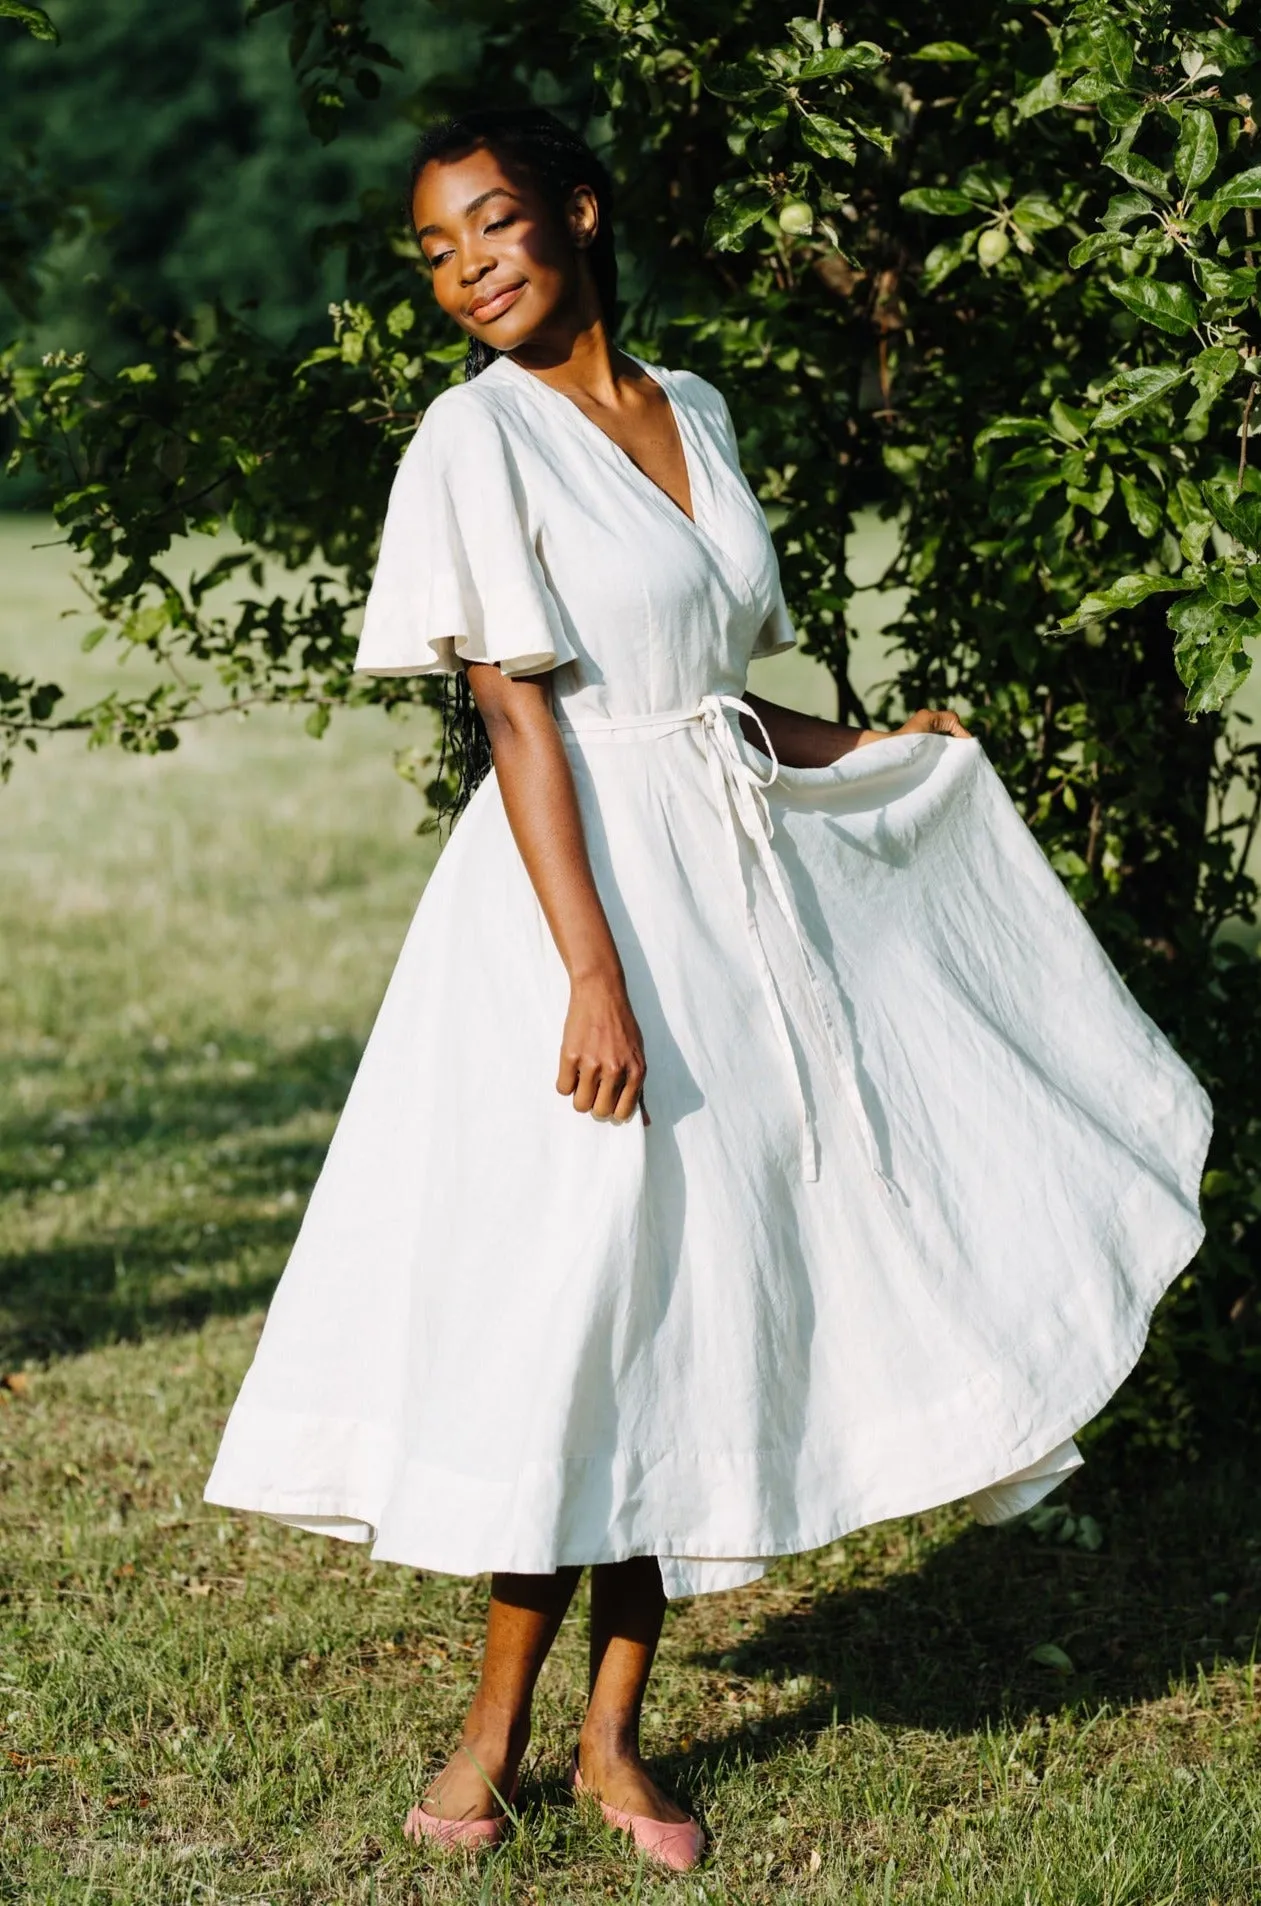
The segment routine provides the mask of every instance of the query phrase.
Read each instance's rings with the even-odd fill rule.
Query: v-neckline
[[[567,407],[587,430],[594,433],[622,464],[677,518],[699,537],[707,538],[698,516],[698,492],[693,461],[689,453],[687,435],[681,415],[663,379],[654,373],[658,367],[650,366],[628,351],[622,351],[659,389],[664,397],[677,434],[686,474],[692,511],[690,515],[665,489],[646,473],[630,454],[589,416],[576,401],[521,365],[506,352],[501,354],[499,362],[507,362],[516,374],[527,379]]]

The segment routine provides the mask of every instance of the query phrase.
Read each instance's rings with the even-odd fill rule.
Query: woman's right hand
[[[646,1069],[642,1037],[621,977],[601,975],[573,981],[562,1041],[557,1091],[572,1098],[575,1111],[618,1123],[626,1123],[640,1104],[645,1125],[650,1122],[641,1098]]]

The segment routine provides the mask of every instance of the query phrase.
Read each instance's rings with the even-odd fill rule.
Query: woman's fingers
[[[598,1120],[625,1123],[632,1117],[639,1101],[645,1074],[643,1060],[633,1059],[623,1064],[571,1055],[562,1055],[556,1088],[562,1095],[571,1097],[575,1111],[591,1115]]]
[[[642,1090],[644,1075],[643,1066],[629,1068],[621,1083],[621,1089],[612,1113],[614,1123],[625,1123],[631,1119],[638,1103],[642,1103]],[[645,1124],[649,1123],[645,1107],[643,1114]]]
[[[899,732],[910,733],[940,733],[959,738],[971,738],[970,733],[953,710],[921,709],[908,719]]]
[[[578,1061],[578,1080],[573,1093],[574,1110],[583,1114],[593,1111],[601,1081],[601,1071],[598,1061],[590,1058],[583,1058]]]
[[[642,1039],[621,980],[597,977],[573,983],[562,1039],[556,1090],[571,1098],[574,1109],[602,1121],[626,1122],[633,1115],[646,1072]]]

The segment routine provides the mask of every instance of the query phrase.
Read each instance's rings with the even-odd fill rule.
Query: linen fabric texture
[[[986,1522],[1027,1509],[1080,1461],[1072,1436],[1107,1401],[1140,1355],[1154,1305],[1203,1237],[1196,1198],[1211,1125],[1207,1095],[1117,974],[1018,814],[976,739],[886,736],[819,770],[779,766],[740,729],[748,662],[794,643],[766,517],[745,478],[723,396],[694,373],[644,365],[668,395],[687,459],[694,522],[569,399],[506,357],[432,402],[396,473],[357,664],[378,675],[449,671],[470,660],[550,679],[594,869],[646,1045],[648,1125],[580,1117],[554,1087],[569,986],[490,775],[456,826],[415,915],[209,1479],[205,1499],[372,1544],[375,1557],[455,1573],[536,1572],[656,1554],[671,1597],[754,1580],[772,1557],[818,1548],[859,1527],[966,1497]]]

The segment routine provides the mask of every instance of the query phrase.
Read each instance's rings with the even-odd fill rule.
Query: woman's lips
[[[480,324],[495,319],[510,307],[525,288],[525,282],[523,281],[498,293],[494,297],[474,305],[469,314],[471,319]]]

